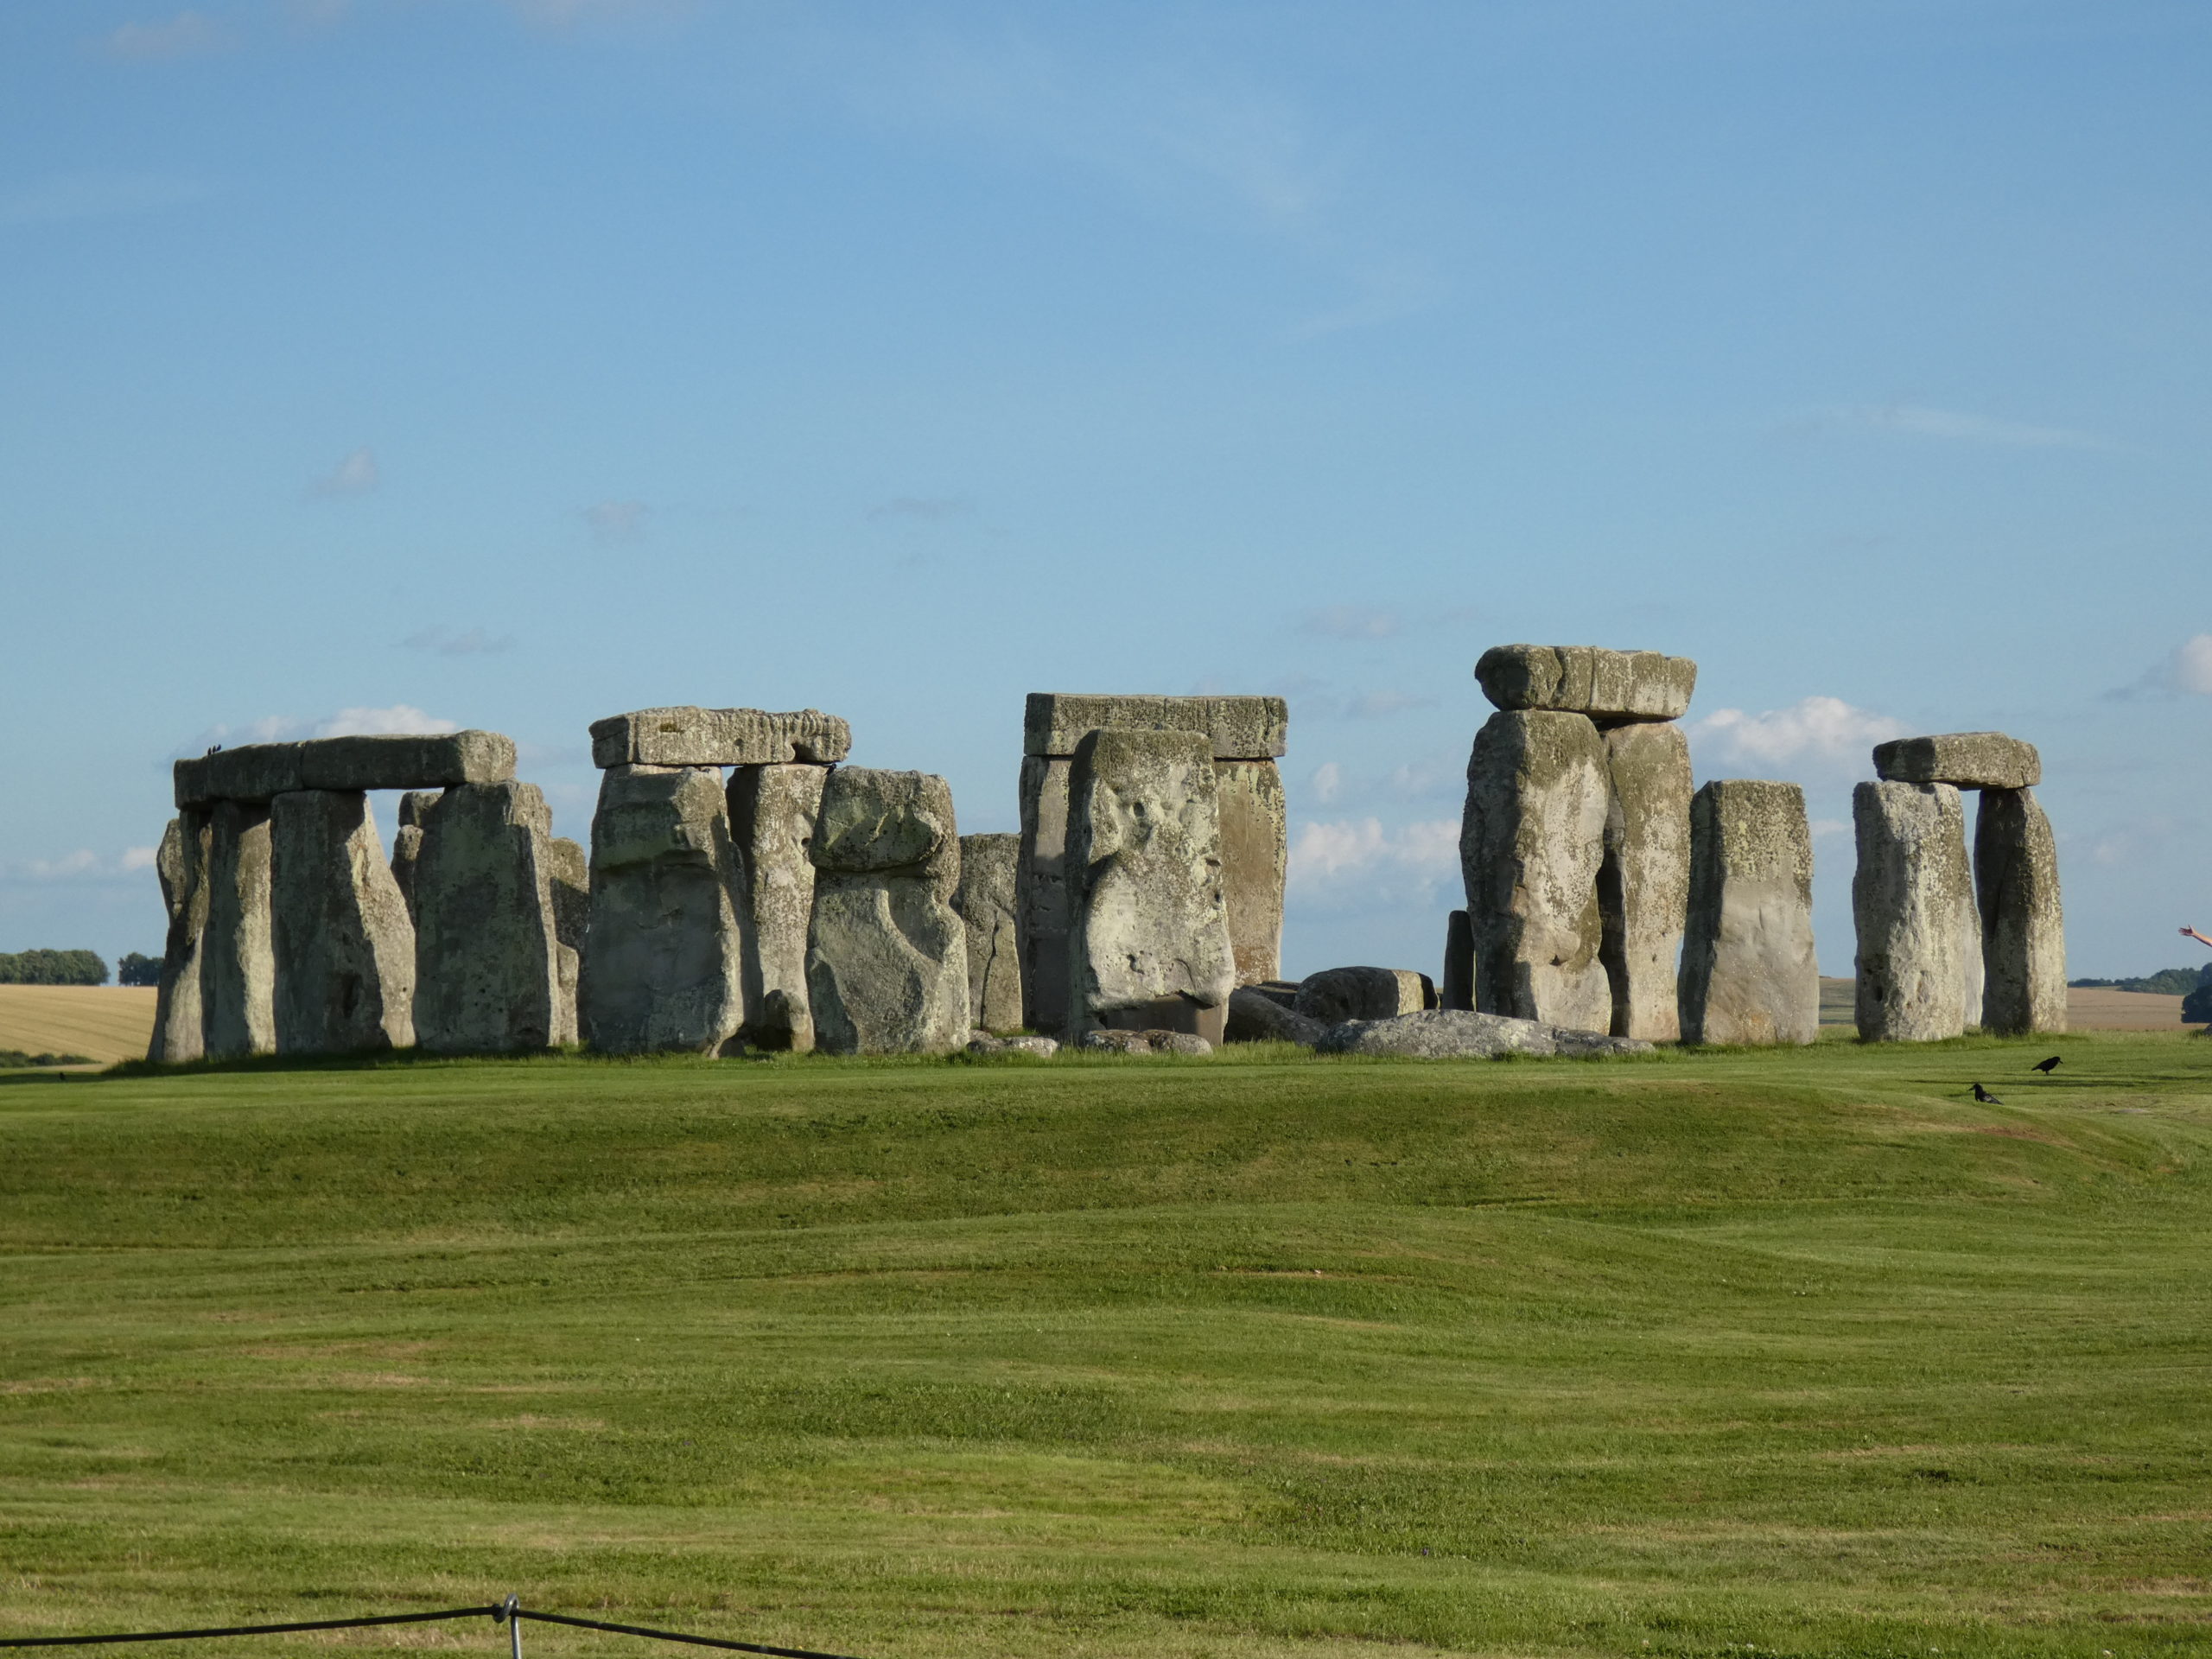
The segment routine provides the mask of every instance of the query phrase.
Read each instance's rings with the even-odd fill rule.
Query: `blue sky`
[[[1433,968],[1456,887],[1456,823],[1483,647],[1516,639],[1665,649],[1702,665],[1690,724],[1700,775],[1800,779],[1819,823],[1816,923],[1825,970],[1850,971],[1848,788],[1883,735],[1997,727],[2041,746],[2065,880],[2073,972],[2120,975],[2190,958],[2178,924],[2212,925],[2202,732],[2212,712],[2212,12],[2198,3],[1693,0],[1434,4],[749,5],[677,0],[200,0],[200,3],[0,4],[0,545],[10,621],[0,663],[0,945],[159,950],[162,923],[148,855],[168,813],[167,762],[219,738],[455,723],[512,733],[567,834],[588,835],[591,719],[658,702],[826,708],[854,722],[856,762],[944,772],[968,830],[1014,828],[1022,696],[1030,690],[1282,691],[1292,699],[1293,972],[1352,961]]]

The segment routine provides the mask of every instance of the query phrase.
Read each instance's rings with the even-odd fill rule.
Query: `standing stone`
[[[1287,798],[1275,760],[1215,760],[1214,764],[1221,834],[1224,897],[1239,985],[1251,986],[1277,978],[1280,973],[1283,908],[1287,866]]]
[[[1469,767],[1460,854],[1476,951],[1475,980],[1477,1010],[1580,1030],[1608,1031],[1613,1001],[1600,953],[1603,933],[1597,890],[1611,797],[1605,747],[1591,719],[1580,713],[1512,709],[1492,715],[1475,739]]]
[[[1471,1012],[1474,1007],[1474,979],[1475,957],[1472,929],[1468,912],[1455,909],[1448,913],[1443,975],[1440,985],[1439,1006],[1445,1010]]]
[[[553,910],[557,963],[556,980],[561,1007],[556,1013],[556,1026],[582,1034],[576,1014],[583,944],[589,927],[590,901],[589,857],[582,845],[572,838],[555,837],[549,839],[549,891]]]
[[[959,884],[959,845],[950,786],[943,778],[918,772],[842,766],[828,775],[810,855],[817,874],[806,965],[817,1046],[830,1053],[869,1054],[950,1052],[968,1040],[969,1006],[964,925],[950,903]]]
[[[2007,1035],[2064,1032],[2068,1026],[2063,916],[2054,836],[2044,811],[2030,790],[1985,786],[1980,794],[1974,845],[1974,869],[1986,974],[1982,1026],[1990,1031]]]
[[[535,785],[512,781],[449,786],[429,816],[416,868],[416,987],[415,1020],[418,1045],[428,1052],[454,1053],[523,1052],[556,1046],[575,1040],[558,992],[558,948],[550,892],[550,811]]]
[[[1675,967],[1684,929],[1689,878],[1692,773],[1686,737],[1673,723],[1635,722],[1613,727],[1602,732],[1611,790],[1598,887],[1601,921],[1600,954],[1608,976],[1611,1002],[1611,1035],[1670,1041],[1679,1035]]]
[[[415,932],[404,899],[388,866],[364,791],[311,790],[279,794],[270,802],[272,941],[275,967],[274,1013],[277,1050],[283,1053],[336,1054],[412,1046]]]
[[[1066,866],[1070,758],[1032,754],[1024,756],[1020,777],[1020,848],[1017,900],[1022,941],[1021,979],[1024,996],[1024,1023],[1034,1029],[1062,1032],[1070,1002],[1067,946],[1071,927]]]
[[[1077,746],[1070,773],[1067,862],[1070,907],[1067,1030],[1075,1037],[1100,1027],[1187,1032],[1217,1045],[1225,1039],[1226,1006],[1237,977],[1223,888],[1220,821],[1213,758],[1203,733],[1109,728],[1090,733]]]
[[[578,1023],[593,1048],[610,1054],[682,1050],[715,1056],[731,1046],[744,1022],[741,924],[742,886],[730,836],[721,773],[712,767],[621,765],[605,769],[592,830],[591,907],[578,985]]]
[[[416,791],[404,793],[399,804],[391,872],[406,906],[411,924],[416,918],[415,875],[423,836],[423,826],[439,799],[438,791]]]
[[[960,837],[960,882],[954,903],[965,925],[971,1027],[988,1033],[1019,1028],[1023,1020],[1016,887],[1021,837],[1013,834],[976,834]]]
[[[742,963],[747,1042],[758,1048],[809,1052],[815,1046],[815,1027],[807,982],[806,957],[817,874],[810,856],[829,772],[825,766],[795,762],[739,766],[733,770],[727,791],[728,812],[744,883],[746,925]]]
[[[276,1047],[270,906],[270,830],[267,806],[226,799],[214,802],[209,811],[208,904],[201,962],[202,1052],[208,1059],[226,1059],[270,1052]]]
[[[203,1053],[201,961],[209,906],[208,865],[212,832],[207,810],[188,808],[168,823],[157,855],[156,869],[168,918],[162,967],[158,984],[155,1024],[147,1058],[154,1062],[177,1063],[200,1058]]]
[[[1950,785],[1884,781],[1858,784],[1853,798],[1858,861],[1852,889],[1857,938],[1856,1022],[1861,1040],[1933,1040],[1959,1036],[1980,1016],[1981,957],[1978,914],[1966,849],[1963,810],[1959,791]]]
[[[1795,783],[1725,779],[1707,784],[1692,800],[1688,912],[1680,978],[1681,1037],[1685,1042],[1719,1044],[1809,1044],[1816,1039],[1819,1022],[1819,978],[1810,916],[1813,855],[1802,791]]]

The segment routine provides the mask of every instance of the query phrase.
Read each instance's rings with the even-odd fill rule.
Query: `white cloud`
[[[327,497],[343,497],[364,494],[376,490],[380,483],[379,471],[372,449],[365,446],[349,454],[330,473],[317,479],[310,485],[311,494]]]
[[[155,868],[158,860],[158,848],[149,847],[127,848],[120,856],[119,868],[126,873]]]
[[[309,735],[318,738],[370,734],[442,734],[461,729],[456,721],[428,715],[422,709],[403,703],[384,708],[357,707],[343,709],[315,727]]]
[[[1688,734],[1702,755],[1711,755],[1724,764],[1781,767],[1808,764],[1824,767],[1849,766],[1855,770],[1871,765],[1871,749],[1875,744],[1909,734],[1910,728],[1894,718],[1857,708],[1836,697],[1813,696],[1785,709],[1751,715],[1736,709],[1722,709],[1691,724]]]
[[[1309,786],[1316,800],[1323,805],[1333,804],[1341,792],[1343,780],[1341,769],[1337,762],[1331,761],[1323,764],[1314,771],[1309,781]]]
[[[2113,447],[2107,440],[2073,429],[2011,422],[1960,411],[1893,403],[1886,405],[1847,406],[1828,410],[1797,424],[1796,430],[1815,431],[1838,427],[1887,432],[1912,437],[2029,448],[2107,449]]]
[[[90,849],[79,849],[56,860],[30,860],[26,867],[30,875],[41,880],[62,879],[105,873],[105,867],[103,860]]]
[[[1309,633],[1346,640],[1378,639],[1390,637],[1400,632],[1401,620],[1394,611],[1346,604],[1336,604],[1306,613],[1301,622],[1302,630]]]
[[[647,504],[638,500],[607,500],[582,509],[583,518],[596,540],[610,543],[634,539],[642,534],[651,510]]]
[[[215,21],[195,10],[187,10],[163,22],[124,23],[109,33],[102,41],[103,48],[111,56],[137,60],[165,60],[220,50],[232,43],[230,33]]]
[[[1810,836],[1816,841],[1846,836],[1853,834],[1853,824],[1841,819],[1812,819],[1808,825]]]
[[[2149,668],[2136,683],[2104,695],[2122,701],[2180,694],[2212,695],[2212,633],[2198,633],[2183,641],[2159,662]]]
[[[1429,887],[1459,870],[1459,824],[1455,819],[1419,822],[1389,831],[1374,817],[1363,819],[1302,823],[1289,852],[1288,884],[1294,892],[1312,893],[1379,877],[1410,878],[1416,886]]]

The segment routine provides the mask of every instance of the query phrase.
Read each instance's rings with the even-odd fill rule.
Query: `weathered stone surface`
[[[1249,985],[1272,980],[1280,974],[1284,893],[1287,871],[1287,806],[1278,767],[1273,760],[1217,760],[1214,764],[1222,849],[1223,890],[1238,984]]]
[[[1686,736],[1672,723],[1635,722],[1603,731],[1611,791],[1598,890],[1601,922],[1600,957],[1606,970],[1611,996],[1611,1034],[1673,1041],[1678,1035],[1676,963],[1684,929],[1688,885],[1692,772]]]
[[[1504,711],[1492,715],[1478,734],[1470,762],[1460,852],[1476,952],[1476,1001],[1480,1011],[1594,1031],[1610,1029],[1612,998],[1600,953],[1602,931],[1597,887],[1611,796],[1605,747],[1595,726],[1582,714],[1548,711]]]
[[[1687,711],[1694,689],[1697,665],[1692,660],[1646,651],[1621,652],[1595,647],[1510,645],[1490,648],[1478,661],[1475,673],[1488,699],[1503,710],[1547,710],[1581,713],[1600,721],[1677,720]]]
[[[817,1046],[834,1053],[942,1052],[963,1046],[969,1032],[965,929],[950,901],[957,887],[959,849],[950,790],[944,779],[918,772],[844,767],[829,774],[810,855],[817,874],[806,965]]]
[[[1984,787],[1980,795],[1974,844],[1975,881],[1983,943],[1985,984],[1981,1025],[1987,1030],[2003,1034],[2064,1032],[2068,1027],[2063,923],[2055,842],[2048,819],[2030,790]]]
[[[1322,970],[1303,981],[1294,1006],[1296,1013],[1326,1027],[1347,1020],[1385,1019],[1422,1011],[1436,1001],[1432,982],[1418,971],[1354,965]]]
[[[2036,746],[1997,732],[1976,732],[1899,739],[1876,746],[1872,753],[1878,777],[1884,780],[1920,784],[1946,784],[1961,789],[2026,789],[2040,782],[2040,759]]]
[[[226,1059],[274,1052],[276,1042],[270,906],[270,831],[266,806],[223,799],[209,810],[208,905],[200,963],[203,1054],[210,1059]]]
[[[1958,790],[1950,785],[1885,781],[1858,784],[1853,800],[1858,861],[1852,889],[1857,938],[1856,1023],[1861,1040],[1933,1040],[1957,1036],[1980,1019],[1981,957],[1978,914],[1965,843],[1963,810]]]
[[[512,740],[495,732],[469,730],[449,734],[355,735],[271,744],[246,745],[175,763],[175,784],[178,806],[200,806],[220,798],[265,804],[279,793],[305,790],[347,791],[436,788],[463,783],[497,783],[512,779],[516,759]]]
[[[810,853],[829,772],[824,766],[803,763],[737,766],[728,782],[728,800],[732,836],[738,849],[746,891],[744,976],[747,1042],[758,1048],[810,1052],[815,1046],[815,1028],[807,983],[806,956],[816,880]]]
[[[1027,698],[1025,716],[1025,753],[1030,756],[1072,757],[1084,736],[1107,727],[1141,731],[1178,731],[1205,734],[1216,760],[1262,760],[1280,757],[1287,748],[1287,704],[1283,698],[1268,696],[1177,696],[1033,693]]]
[[[527,1052],[572,1042],[576,1035],[560,994],[558,945],[550,889],[550,813],[535,785],[512,781],[448,787],[429,815],[416,869],[416,985],[415,1020],[418,1046],[436,1053]]]
[[[203,1052],[201,959],[209,906],[208,868],[212,833],[207,811],[188,809],[169,823],[158,851],[156,867],[168,920],[163,962],[158,985],[155,1024],[147,1058],[154,1062],[177,1063],[200,1058]]]
[[[965,1052],[979,1055],[1017,1053],[1048,1059],[1058,1052],[1059,1045],[1054,1039],[1039,1034],[1020,1034],[1001,1038],[982,1029],[970,1032]]]
[[[1475,957],[1473,933],[1468,912],[1455,909],[1448,913],[1443,976],[1439,987],[1439,1007],[1450,1011],[1472,1011],[1474,1005],[1474,980]]]
[[[1227,1042],[1288,1041],[1312,1048],[1328,1027],[1324,1022],[1299,1012],[1255,988],[1240,987],[1232,992],[1228,1005],[1224,1034]]]
[[[1128,1056],[1177,1055],[1197,1058],[1211,1055],[1214,1045],[1206,1039],[1186,1032],[1161,1028],[1141,1029],[1101,1027],[1086,1032],[1076,1046],[1086,1051],[1118,1052]]]
[[[984,1031],[1010,1031],[1022,1026],[1020,938],[1016,894],[1020,837],[1014,834],[975,834],[960,839],[960,882],[954,902],[966,929],[971,1026]]]
[[[416,912],[414,879],[423,836],[423,827],[440,797],[436,791],[410,791],[404,794],[399,804],[391,871],[413,922]]]
[[[741,934],[741,880],[729,830],[721,776],[715,767],[671,767],[624,765],[605,769],[592,831],[589,924],[585,935],[576,995],[580,1034],[596,1050],[616,1054],[664,1051],[721,1054],[744,1025]]]
[[[1071,924],[1066,867],[1066,845],[1071,759],[1031,755],[1024,758],[1020,776],[1021,858],[1017,874],[1017,908],[1021,933],[1021,964],[1025,1024],[1033,1028],[1063,1031],[1069,1007],[1068,940]]]
[[[1321,1052],[1408,1058],[1494,1058],[1509,1053],[1536,1057],[1649,1053],[1654,1051],[1650,1042],[1587,1031],[1563,1029],[1541,1022],[1479,1012],[1434,1009],[1381,1020],[1349,1021],[1327,1030],[1317,1046]]]
[[[603,769],[626,764],[670,766],[733,766],[804,762],[827,765],[843,760],[850,748],[850,728],[843,719],[812,709],[778,713],[748,709],[709,709],[685,706],[639,710],[594,721],[590,727],[594,765]]]
[[[1222,889],[1220,830],[1214,768],[1202,733],[1109,728],[1092,733],[1079,744],[1071,772],[1067,866],[1070,892],[1069,1029],[1079,1033],[1099,1027],[1177,1029],[1217,1041],[1223,1038],[1229,995],[1236,987],[1236,969]]]
[[[1301,982],[1278,979],[1262,982],[1254,986],[1239,988],[1264,996],[1287,1009],[1294,1008]]]
[[[582,945],[588,931],[590,907],[589,857],[582,845],[571,838],[556,837],[549,839],[549,892],[552,906],[556,943],[557,1027],[582,1034],[577,1012],[580,988]]]
[[[1719,780],[1699,789],[1692,804],[1690,897],[1680,976],[1681,1036],[1688,1043],[1758,1045],[1812,1043],[1819,1026],[1819,976],[1810,914],[1813,855],[1802,790],[1796,784],[1756,780]]]
[[[406,904],[388,867],[364,791],[308,790],[278,794],[270,806],[275,1032],[278,1052],[302,1054],[346,1053],[412,1046],[415,938]]]

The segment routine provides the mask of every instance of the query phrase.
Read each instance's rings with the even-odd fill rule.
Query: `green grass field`
[[[495,1600],[890,1659],[963,1656],[1259,1656],[1421,1647],[1480,1654],[2136,1656],[2212,1649],[2212,1044],[2164,1034],[1531,1063],[1383,1065],[1251,1051],[1204,1062],[449,1064],[10,1080],[0,1085],[0,1634],[321,1617]],[[194,1659],[406,1646],[503,1654],[504,1635],[474,1626],[198,1644]],[[529,1629],[529,1655],[648,1653],[628,1638]],[[2056,1046],[2069,1062],[2048,1081],[2025,1066]],[[1978,1078],[2008,1103],[1967,1103]]]

